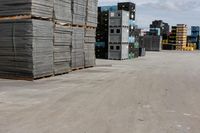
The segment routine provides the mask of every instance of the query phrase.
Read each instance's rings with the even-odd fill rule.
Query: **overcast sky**
[[[192,25],[199,25],[200,27],[200,0],[133,0],[135,1],[129,0],[99,0],[99,5],[114,5],[118,2],[126,1],[130,1],[136,3],[136,21],[140,28],[141,27],[149,27],[149,24],[153,21],[151,20],[159,19],[163,20],[171,25],[176,25],[177,23],[181,23],[188,24],[188,28],[189,27]]]

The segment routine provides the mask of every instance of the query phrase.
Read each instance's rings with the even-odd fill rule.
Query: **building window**
[[[114,29],[111,29],[110,32],[113,33],[114,33]]]
[[[110,49],[113,50],[115,48],[112,46],[110,46]]]
[[[116,50],[120,50],[120,46],[116,46]]]
[[[120,29],[117,29],[117,33],[120,33]]]

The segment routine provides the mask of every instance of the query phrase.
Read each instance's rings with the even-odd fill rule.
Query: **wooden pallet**
[[[51,75],[45,76],[41,76],[37,78],[37,77],[32,80],[38,80],[48,78],[56,76],[53,74]]]
[[[80,25],[72,24],[72,27],[83,28],[85,28],[85,25]]]
[[[128,58],[126,59],[121,59],[109,58],[109,60],[116,60],[117,61],[128,60]]]
[[[73,70],[68,70],[70,71],[66,71],[61,73],[54,73],[54,76],[58,76],[68,74]]]
[[[56,20],[54,20],[55,24],[67,27],[72,27],[72,24],[70,23],[61,22]]]
[[[3,20],[14,20],[27,19],[35,19],[44,20],[48,20],[49,21],[53,19],[48,18],[44,18],[36,16],[30,15],[19,15],[17,16],[9,16],[3,17],[5,16],[0,16],[0,21]]]
[[[17,80],[33,81],[36,80],[47,78],[53,77],[55,75],[51,74],[53,75],[47,75],[49,76],[46,75],[38,77],[33,78],[35,77],[28,77],[24,76],[24,77],[20,75],[0,75],[0,78],[3,79]]]
[[[72,71],[75,71],[82,70],[86,67],[79,67],[75,68],[72,68]]]
[[[94,66],[85,66],[85,69],[96,67]]]
[[[96,27],[91,26],[87,26],[86,24],[85,28],[88,29],[96,29]]]
[[[0,75],[0,79],[4,79],[15,80],[21,80],[32,81],[35,79],[31,77],[22,77],[15,75]]]

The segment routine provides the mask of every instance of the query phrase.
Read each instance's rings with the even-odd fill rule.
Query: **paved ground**
[[[158,53],[148,53],[147,57],[134,60],[124,61],[111,61],[97,60],[98,67],[76,72],[62,76],[30,82],[26,81],[0,80],[0,133],[200,133],[200,52],[165,52]]]

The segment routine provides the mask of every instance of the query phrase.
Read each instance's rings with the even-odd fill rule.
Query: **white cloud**
[[[139,4],[137,5],[148,3],[154,3],[158,1],[159,0],[99,0],[99,4],[102,5],[108,5],[115,4],[119,2],[131,2]]]
[[[174,25],[178,23],[184,23],[190,25],[188,26],[195,25],[200,25],[200,1],[194,0],[133,0],[135,1],[129,0],[130,1],[136,3],[137,10],[136,11],[136,19],[138,23],[139,26],[144,27],[148,27],[151,22],[156,19],[161,19],[167,22],[171,25]],[[99,0],[99,4],[102,5],[113,5],[119,2],[126,1],[128,0]]]

